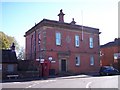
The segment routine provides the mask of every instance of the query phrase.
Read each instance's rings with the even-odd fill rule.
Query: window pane
[[[94,65],[94,57],[92,55],[90,58],[90,65]]]
[[[79,47],[79,36],[77,34],[75,37],[75,46],[78,47]]]
[[[8,65],[7,70],[9,72],[13,72],[14,70],[14,66],[15,65],[12,64]]]
[[[93,38],[91,37],[90,36],[89,41],[90,48],[93,48]]]
[[[57,31],[56,36],[56,45],[61,45],[61,33],[58,33]]]
[[[41,40],[41,34],[39,32],[38,37],[38,43],[40,46]]]
[[[80,64],[80,57],[78,56],[76,56],[75,60],[76,58],[76,66],[79,66]]]

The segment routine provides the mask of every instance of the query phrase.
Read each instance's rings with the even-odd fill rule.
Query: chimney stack
[[[62,10],[61,8],[59,15],[58,13],[59,19],[60,22],[64,22],[64,15],[65,15],[62,11]]]
[[[15,52],[15,47],[14,43],[12,43],[11,50],[13,52]]]

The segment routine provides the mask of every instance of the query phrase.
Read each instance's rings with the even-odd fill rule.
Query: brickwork
[[[26,59],[33,59],[33,60],[41,58],[48,60],[49,57],[52,57],[52,61],[54,61],[55,62],[51,62],[51,69],[55,69],[56,73],[56,74],[61,72],[61,66],[62,68],[61,61],[62,59],[66,60],[66,72],[78,73],[97,72],[99,71],[100,63],[99,50],[100,52],[99,41],[99,29],[89,27],[85,27],[84,25],[84,29],[82,33],[82,26],[70,24],[62,22],[57,21],[47,20],[44,19],[39,23],[28,31],[27,31],[25,36],[26,38]],[[56,45],[56,34],[58,31],[61,35],[61,45]],[[78,35],[79,37],[79,47],[76,47],[75,44],[75,35]],[[81,56],[80,57],[80,65],[78,66],[76,66],[76,60],[75,62],[76,56],[77,55]],[[91,66],[90,63],[90,57],[93,56],[94,58],[94,65]],[[90,42],[89,40],[91,36],[93,39],[93,48],[90,48]]]
[[[120,67],[119,66],[118,61],[119,63],[119,60],[114,58],[114,54],[116,53],[120,53],[120,43],[119,45],[120,39],[116,39],[112,42],[110,42],[104,45],[102,45],[100,50],[101,52],[101,57],[100,62],[101,60],[101,66],[105,66],[110,65],[114,66],[116,68]]]
[[[114,65],[115,61],[114,63],[115,58],[114,60],[114,54],[117,53],[118,53],[118,46],[113,46],[111,47],[101,48],[101,51],[103,55],[101,57],[101,62],[102,66],[110,65]],[[120,46],[119,47],[120,49]]]

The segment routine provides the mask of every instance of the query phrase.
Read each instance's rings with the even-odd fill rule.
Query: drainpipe
[[[34,50],[35,48],[34,53],[34,61],[36,58],[36,22],[35,24],[35,39]]]

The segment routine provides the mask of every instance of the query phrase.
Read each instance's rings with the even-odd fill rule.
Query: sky
[[[0,31],[2,31],[7,35],[15,37],[18,42],[20,45],[21,46],[25,47],[25,38],[24,36],[26,31],[27,31],[37,23],[38,23],[45,18],[46,19],[54,20],[58,21],[58,16],[60,9],[63,9],[64,15],[65,13],[64,20],[66,23],[70,23],[72,20],[72,18],[74,18],[76,22],[76,24],[81,25],[97,28],[99,28],[100,32],[101,32],[100,37],[100,45],[102,45],[111,41],[115,41],[113,40],[118,37],[118,4],[119,0],[60,0],[62,1],[54,0],[33,0],[35,1],[25,0],[2,0],[0,3],[0,12],[2,13],[0,16],[1,21],[0,22]]]

